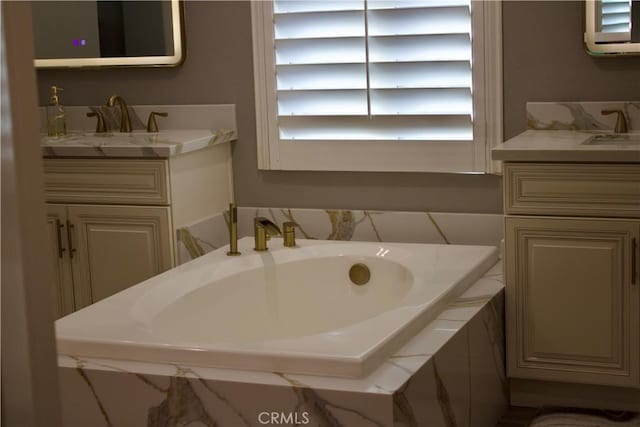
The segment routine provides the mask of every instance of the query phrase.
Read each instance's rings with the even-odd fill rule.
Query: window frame
[[[473,132],[474,137],[472,142],[445,141],[340,141],[281,141],[279,137],[278,124],[274,53],[273,1],[251,1],[255,96],[258,169],[267,170],[418,172],[499,173],[499,163],[491,161],[490,149],[502,142],[502,34],[501,1],[471,1],[472,35]]]

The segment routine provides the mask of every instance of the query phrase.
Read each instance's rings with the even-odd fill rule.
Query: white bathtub
[[[59,354],[186,364],[215,367],[312,374],[345,377],[360,377],[366,375],[402,344],[434,318],[443,307],[473,283],[497,261],[497,248],[484,246],[438,245],[298,240],[298,248],[283,248],[281,239],[271,239],[269,252],[259,253],[252,251],[253,238],[240,239],[241,257],[227,257],[223,248],[148,280],[57,321],[56,328]],[[348,271],[356,262],[369,266],[372,279],[361,287],[350,282]]]

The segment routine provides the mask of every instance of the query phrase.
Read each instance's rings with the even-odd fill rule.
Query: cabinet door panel
[[[639,381],[639,358],[638,343],[640,339],[638,326],[639,286],[631,285],[631,239],[638,235],[639,223],[621,221],[508,217],[507,222],[507,284],[508,318],[507,323],[510,354],[509,363],[509,374],[516,377],[616,385],[637,385]]]
[[[47,222],[49,258],[52,263],[54,275],[52,281],[54,288],[54,311],[56,319],[73,312],[75,308],[71,268],[68,258],[66,225],[67,217],[65,206],[59,205],[47,204]]]
[[[69,206],[69,218],[74,227],[74,242],[76,252],[72,262],[75,287],[79,296],[79,306],[82,307],[114,294],[172,267],[172,241],[169,208],[159,207],[95,206]]]

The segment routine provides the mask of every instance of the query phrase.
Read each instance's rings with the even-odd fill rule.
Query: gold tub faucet
[[[255,242],[254,251],[268,251],[267,242],[271,235],[281,235],[281,231],[277,225],[268,219],[263,217],[256,217],[254,220],[254,230]]]

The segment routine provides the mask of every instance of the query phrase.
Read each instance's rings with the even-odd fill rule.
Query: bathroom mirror
[[[180,0],[108,1],[101,0],[95,1],[49,1],[32,1],[32,13],[34,40],[35,67],[43,68],[137,66],[177,66],[183,61],[184,43],[182,7]]]
[[[640,0],[586,0],[585,16],[586,20],[584,39],[588,53],[595,56],[616,55],[640,55]]]

